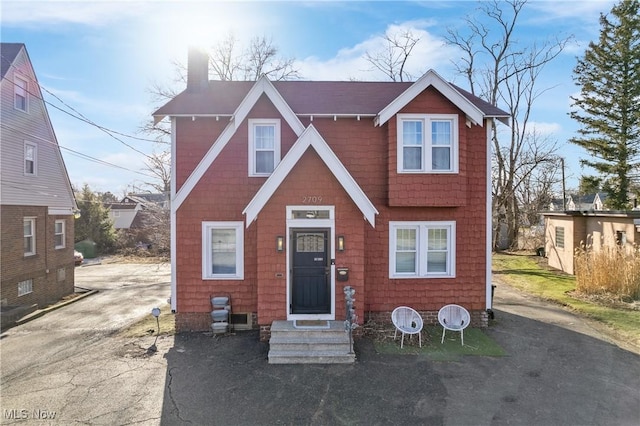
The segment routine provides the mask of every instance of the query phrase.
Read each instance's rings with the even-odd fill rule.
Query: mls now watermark
[[[44,409],[36,409],[32,410],[24,409],[3,409],[3,415],[4,419],[9,420],[54,420],[56,416],[56,412]]]

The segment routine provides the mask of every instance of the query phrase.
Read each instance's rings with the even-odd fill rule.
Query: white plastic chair
[[[421,331],[423,327],[423,320],[419,313],[410,307],[401,306],[394,309],[391,315],[393,323],[396,329],[394,333],[394,341],[396,338],[398,330],[402,333],[401,348],[403,348],[403,344],[405,333],[410,335],[419,334],[419,344],[421,348]]]
[[[450,304],[441,308],[438,313],[438,320],[443,328],[443,333],[441,343],[441,345],[444,341],[446,330],[457,331],[461,332],[461,342],[464,346],[464,329],[470,324],[470,314],[464,307],[454,304]]]

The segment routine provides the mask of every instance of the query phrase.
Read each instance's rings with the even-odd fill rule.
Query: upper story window
[[[398,114],[397,138],[398,142],[397,167],[398,173],[458,173],[458,115],[428,114]]]
[[[390,233],[389,238],[389,266],[391,278],[438,278],[455,276],[455,222],[389,222]]]
[[[56,220],[54,224],[54,246],[57,250],[65,247],[65,220]]]
[[[269,176],[273,171],[280,160],[280,119],[249,119],[249,176]]]
[[[25,142],[24,147],[24,174],[27,175],[33,176],[37,175],[37,145],[33,143],[29,142]]]
[[[23,221],[24,248],[24,256],[34,255],[36,251],[35,240],[35,234],[36,218],[24,218]]]
[[[26,112],[28,111],[28,81],[25,79],[16,75],[14,77],[14,108]]]

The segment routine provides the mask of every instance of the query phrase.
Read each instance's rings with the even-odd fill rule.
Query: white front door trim
[[[286,230],[287,240],[286,247],[286,304],[287,320],[335,320],[335,308],[336,310],[335,290],[335,206],[303,205],[293,205],[291,206],[286,206]],[[291,270],[292,266],[291,261],[292,257],[291,246],[291,230],[299,228],[303,229],[314,228],[325,228],[330,230],[329,235],[330,277],[330,295],[331,299],[330,308],[330,313],[326,314],[291,314],[292,297],[291,290]],[[297,210],[329,211],[329,219],[293,219],[293,212]]]

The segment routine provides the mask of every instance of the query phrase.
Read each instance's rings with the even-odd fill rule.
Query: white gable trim
[[[309,147],[313,147],[322,160],[340,183],[370,224],[375,228],[375,215],[379,213],[373,204],[313,125],[309,125],[279,164],[271,175],[249,203],[242,213],[246,215],[246,228],[257,218],[259,213]]]
[[[265,93],[298,137],[304,132],[304,126],[270,81],[264,76],[254,84],[254,85],[237,108],[232,117],[230,122],[196,167],[177,193],[173,201],[176,211],[195,187],[200,180],[240,126],[262,94]]]
[[[483,126],[484,113],[441,77],[434,70],[429,70],[419,79],[388,105],[380,112],[375,119],[375,125],[380,126],[384,124],[396,114],[413,99],[430,86],[432,86],[436,89],[466,114],[467,118],[477,125]]]

